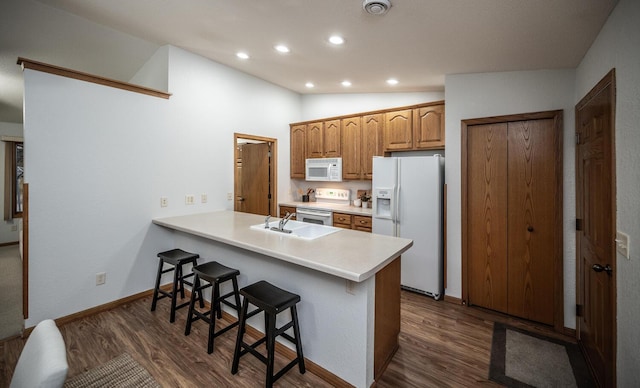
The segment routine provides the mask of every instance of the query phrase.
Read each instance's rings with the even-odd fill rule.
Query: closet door
[[[469,304],[483,307],[505,313],[508,313],[507,294],[507,165],[508,158],[507,145],[507,123],[469,126],[467,136],[467,197],[468,265],[467,269]]]
[[[508,314],[548,324],[553,324],[554,314],[554,258],[556,247],[556,222],[557,212],[561,211],[557,203],[556,161],[555,132],[553,119],[512,122],[508,123],[508,202],[507,232],[508,248]]]
[[[463,275],[466,279],[462,297],[470,304],[562,328],[563,318],[562,199],[561,112],[555,111],[473,120],[463,123],[463,175],[464,184],[463,225]]]

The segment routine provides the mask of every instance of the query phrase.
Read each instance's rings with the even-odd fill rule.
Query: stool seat
[[[190,253],[180,249],[173,249],[168,251],[162,252],[157,254],[158,257],[163,259],[167,263],[171,264],[175,266],[180,264],[186,261],[193,261],[199,258],[199,254]]]
[[[223,265],[215,261],[211,261],[197,266],[192,269],[194,273],[198,274],[199,277],[209,282],[223,282],[231,278],[240,274],[240,271]]]
[[[273,314],[276,314],[291,307],[300,301],[300,296],[277,287],[265,281],[259,281],[241,289],[240,292],[244,297],[248,298],[250,303],[261,309]]]
[[[233,375],[238,372],[240,357],[248,353],[252,354],[259,360],[266,365],[266,376],[265,387],[272,388],[272,384],[297,364],[301,375],[306,371],[303,354],[296,305],[300,300],[300,296],[277,287],[265,281],[259,281],[241,289],[240,293],[244,296],[242,307],[239,317],[239,326],[231,372]],[[296,346],[296,357],[274,374],[276,336],[282,337]],[[246,328],[247,319],[264,311],[265,325],[265,335],[257,341],[251,344],[245,343],[243,339]],[[276,327],[276,315],[288,309],[291,313],[291,321],[280,327]],[[265,356],[255,349],[263,343],[266,343],[267,356]],[[252,304],[258,308],[248,313],[248,304]],[[286,333],[288,329],[293,329],[293,335]]]
[[[180,294],[181,299],[185,299],[184,285],[186,284],[193,287],[195,283],[185,280],[194,276],[194,272],[184,275],[183,266],[189,264],[195,267],[197,264],[198,254],[191,253],[180,249],[172,249],[157,254],[159,261],[157,274],[152,301],[151,311],[155,311],[158,300],[166,297],[171,299],[170,319],[169,320],[172,324],[175,320],[176,310],[189,305],[188,301],[177,305],[177,294]],[[172,288],[171,291],[164,291],[160,286],[162,274],[174,271]],[[205,306],[202,296],[200,302],[201,307]],[[172,265],[167,269],[163,268],[165,264]]]
[[[189,335],[191,330],[192,323],[198,320],[202,320],[209,324],[209,328],[207,352],[210,354],[214,351],[214,338],[239,325],[237,321],[233,322],[215,332],[215,325],[216,315],[218,319],[222,318],[222,313],[221,304],[224,304],[236,310],[238,317],[240,316],[240,310],[241,306],[238,288],[237,278],[240,274],[239,270],[227,267],[215,261],[205,263],[195,266],[192,270],[195,275],[194,282],[195,286],[191,295],[190,305],[185,330],[185,335]],[[195,308],[195,303],[199,298],[202,308],[203,298],[202,291],[212,286],[212,294],[211,298],[210,309],[206,311],[200,311]],[[220,284],[228,281],[232,281],[233,291],[221,295]],[[234,303],[227,300],[230,296],[234,298]],[[202,284],[203,280],[207,284]]]

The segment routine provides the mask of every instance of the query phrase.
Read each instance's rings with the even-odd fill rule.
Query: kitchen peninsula
[[[239,282],[242,287],[260,280],[265,280],[301,296],[298,311],[305,358],[355,387],[369,387],[383,371],[397,348],[400,323],[400,255],[412,246],[412,240],[342,229],[334,233],[311,240],[264,230],[252,229],[252,225],[264,223],[264,216],[228,211],[153,219],[154,224],[171,229],[175,247],[198,253],[204,261],[215,260],[240,270]],[[264,332],[262,316],[249,319],[249,324]]]

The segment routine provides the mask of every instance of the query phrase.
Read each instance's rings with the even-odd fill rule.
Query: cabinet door
[[[338,213],[334,212],[333,215],[333,226],[347,229],[351,229],[352,227],[352,216],[349,214],[342,213]]]
[[[373,156],[383,156],[382,138],[383,136],[384,118],[384,114],[374,114],[370,115],[362,116],[362,140],[361,142],[362,146],[361,167],[363,179],[371,180],[373,175],[372,162]]]
[[[353,229],[366,232],[371,232],[372,230],[372,218],[368,216],[354,216],[353,221]]]
[[[324,154],[323,153],[323,124],[324,123],[320,122],[313,123],[307,124],[306,133],[306,152],[307,158],[322,158]]]
[[[279,217],[282,218],[284,218],[287,214],[288,213],[292,214],[296,212],[296,208],[294,207],[284,206],[280,206],[280,213]],[[295,220],[296,218],[295,216],[290,219]]]
[[[412,126],[412,110],[408,109],[406,110],[399,110],[385,113],[384,140],[384,148],[387,151],[402,150],[409,150],[413,147],[412,138],[413,127]]]
[[[361,122],[360,116],[351,118],[342,119],[341,125],[342,145],[343,171],[343,179],[362,179],[361,168]]]
[[[414,131],[414,148],[421,149],[433,149],[444,148],[445,144],[444,115],[444,104],[424,107],[413,109]]]
[[[339,119],[324,122],[323,147],[323,157],[331,158],[332,157],[341,157],[341,120]]]
[[[306,125],[296,125],[290,127],[290,178],[298,178],[305,179],[306,141]]]

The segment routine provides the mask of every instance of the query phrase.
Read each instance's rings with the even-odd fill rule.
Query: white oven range
[[[322,208],[322,203],[347,206],[350,204],[350,191],[342,189],[317,188],[315,192],[316,202],[311,206],[298,205],[296,209],[296,220],[305,222],[331,226],[332,224],[332,211],[326,208]]]

